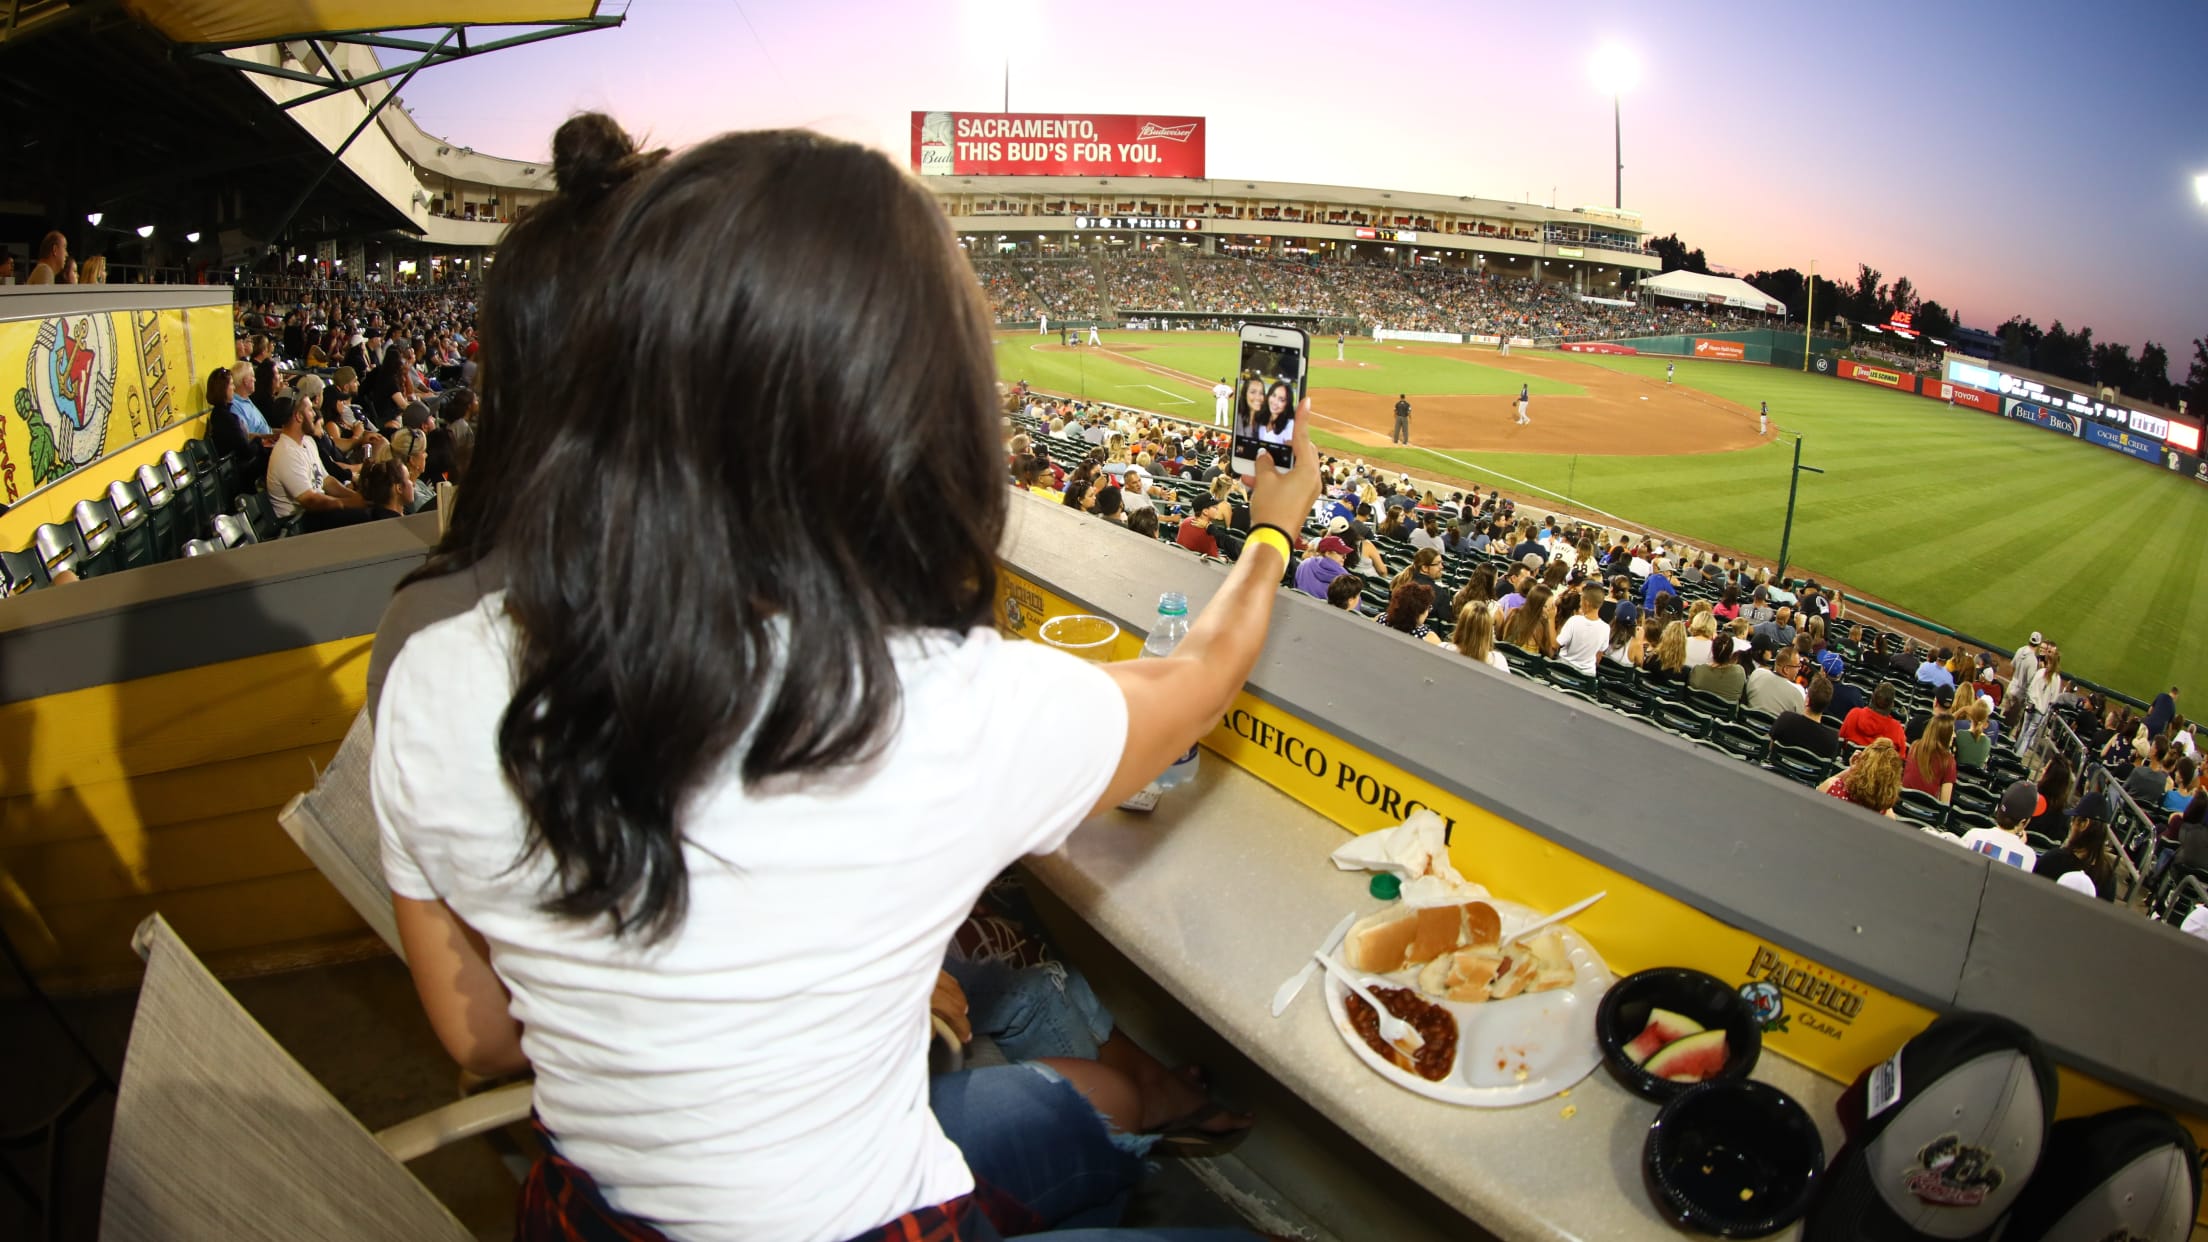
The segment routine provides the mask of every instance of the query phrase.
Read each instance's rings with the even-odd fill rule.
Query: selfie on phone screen
[[[1237,468],[1253,469],[1259,450],[1270,454],[1277,469],[1291,465],[1295,418],[1306,384],[1307,337],[1299,329],[1253,326],[1243,329],[1236,379],[1235,456]]]

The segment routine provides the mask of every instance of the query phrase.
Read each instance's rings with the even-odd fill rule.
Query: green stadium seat
[[[49,583],[55,574],[67,571],[81,573],[80,565],[90,557],[82,535],[74,522],[44,524],[36,528],[32,547]]]
[[[1659,725],[1690,739],[1709,738],[1715,722],[1698,710],[1682,702],[1659,698],[1651,704],[1651,713]]]
[[[265,493],[249,492],[239,496],[235,503],[236,512],[248,522],[252,529],[257,542],[265,542],[279,537],[280,527]]]
[[[11,596],[22,594],[49,585],[35,548],[26,548],[14,551],[0,550],[0,595]]]
[[[182,546],[189,538],[189,510],[176,502],[170,479],[165,469],[156,462],[139,467],[137,478],[140,493],[145,499],[149,531],[154,547],[156,560],[167,560],[181,555]]]
[[[1816,786],[1840,769],[1833,762],[1805,749],[1773,744],[1766,766],[1773,772],[1806,785]]]
[[[1740,703],[1712,693],[1695,689],[1690,686],[1686,691],[1684,702],[1702,712],[1715,721],[1730,721],[1737,715]]]
[[[1545,679],[1558,689],[1567,691],[1592,702],[1601,702],[1598,695],[1599,685],[1597,677],[1580,671],[1569,663],[1556,659],[1550,659],[1543,662],[1543,672]]]
[[[77,527],[85,554],[77,569],[80,576],[88,578],[118,571],[128,567],[120,539],[120,522],[112,505],[104,499],[79,501],[73,508],[72,517]]]
[[[231,497],[237,493],[225,481],[214,454],[203,440],[195,438],[186,441],[182,448],[183,456],[192,470],[204,511],[211,516],[229,511]]]
[[[143,490],[134,479],[127,478],[113,481],[108,487],[108,501],[118,517],[118,542],[121,546],[125,568],[134,568],[161,559],[162,555],[154,536],[150,513]]]
[[[241,515],[231,514],[218,514],[213,521],[213,537],[218,540],[227,548],[234,548],[246,544],[258,543],[258,539],[249,521]]]
[[[1711,741],[1728,754],[1752,763],[1761,762],[1770,749],[1770,738],[1736,721],[1727,720],[1716,723],[1711,734]]]
[[[1950,808],[1931,795],[1915,789],[1904,789],[1894,809],[1897,818],[1930,827],[1944,828],[1950,814]]]
[[[206,509],[191,468],[179,452],[171,449],[163,455],[159,466],[167,472],[172,507],[184,539],[197,539],[205,533],[215,511]]]

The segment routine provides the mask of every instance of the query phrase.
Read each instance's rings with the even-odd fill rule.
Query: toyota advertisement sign
[[[933,111],[911,113],[911,157],[913,170],[923,176],[1040,176],[1204,178],[1205,120],[1198,117],[1075,114],[972,113]]]

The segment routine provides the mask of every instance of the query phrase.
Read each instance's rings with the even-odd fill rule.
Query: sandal
[[[1254,1123],[1227,1130],[1210,1130],[1202,1127],[1230,1111],[1217,1101],[1208,1101],[1196,1109],[1168,1124],[1159,1131],[1157,1141],[1150,1150],[1149,1155],[1170,1158],[1201,1158],[1225,1154],[1238,1146],[1254,1127]]]

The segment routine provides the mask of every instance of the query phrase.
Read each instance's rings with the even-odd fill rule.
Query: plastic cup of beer
[[[1109,619],[1087,614],[1075,614],[1049,618],[1041,626],[1037,634],[1044,643],[1088,661],[1099,663],[1112,662],[1115,658],[1121,627]]]

